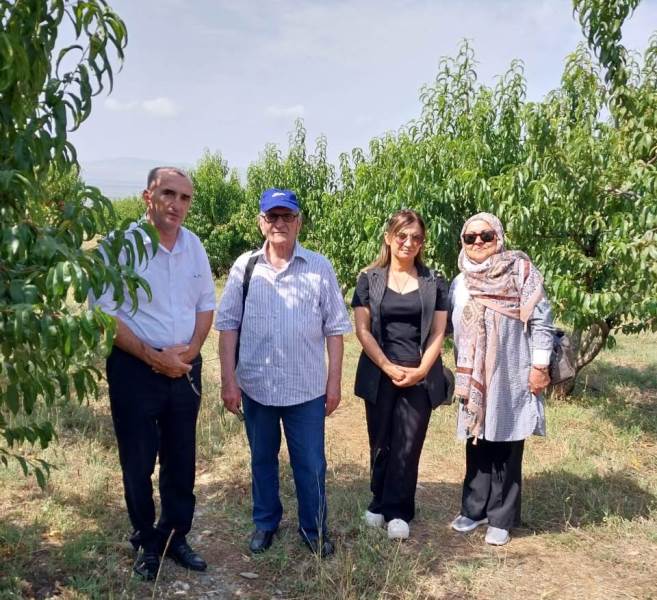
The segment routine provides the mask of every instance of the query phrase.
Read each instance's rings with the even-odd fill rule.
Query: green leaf
[[[6,403],[12,414],[17,415],[20,405],[19,399],[18,388],[16,384],[10,383],[6,388],[5,395],[4,393],[5,398],[4,399]]]

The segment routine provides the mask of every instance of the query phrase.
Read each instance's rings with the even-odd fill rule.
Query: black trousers
[[[149,550],[159,549],[173,529],[172,546],[183,542],[191,527],[195,504],[194,488],[195,470],[196,423],[200,401],[186,377],[174,379],[155,373],[142,361],[115,347],[107,360],[107,374],[112,415],[122,469],[125,498],[130,519],[135,532],[131,540],[135,546],[140,545]],[[160,463],[159,484],[161,507],[159,521],[155,526],[155,510],[151,479],[158,454]],[[190,374],[197,389],[201,392],[201,364],[199,356]]]
[[[376,404],[365,402],[371,461],[371,489],[373,498],[367,510],[375,513],[382,514],[387,521],[398,518],[408,522],[412,520],[415,514],[415,494],[417,482],[419,461],[431,413],[431,405],[425,388],[421,385],[404,388],[396,387],[388,377],[382,372]]]
[[[507,442],[493,442],[480,439],[475,446],[471,437],[466,443],[466,473],[463,486],[461,514],[474,520],[479,520],[487,517],[490,525],[507,530],[520,524],[522,463],[524,440]]]

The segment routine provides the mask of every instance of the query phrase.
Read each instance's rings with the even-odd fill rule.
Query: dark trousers
[[[245,422],[251,453],[253,513],[253,520],[257,529],[272,531],[277,529],[283,513],[279,495],[279,455],[281,440],[281,421],[285,433],[298,503],[299,533],[306,539],[316,539],[327,532],[327,509],[325,489],[326,462],[324,449],[325,427],[325,396],[291,406],[266,406],[242,394]]]
[[[407,388],[396,387],[388,377],[382,372],[376,404],[365,402],[371,458],[371,489],[373,498],[368,508],[373,513],[382,514],[387,521],[398,518],[408,522],[412,520],[415,514],[415,494],[417,482],[419,461],[431,413],[431,407],[426,390],[421,384]]]
[[[506,442],[493,442],[479,439],[475,446],[471,437],[466,443],[466,473],[463,486],[461,515],[477,520],[487,517],[490,525],[507,530],[520,524],[522,461],[525,440]]]
[[[142,361],[115,347],[107,360],[107,374],[112,415],[122,469],[125,498],[130,519],[135,532],[131,541],[153,551],[162,545],[172,531],[176,530],[171,542],[173,546],[183,542],[191,527],[195,503],[194,489],[195,473],[196,422],[201,398],[195,393],[186,377],[173,379],[156,373]],[[155,511],[151,478],[158,455],[160,466],[159,486],[161,505],[159,521],[155,527]],[[199,356],[190,374],[199,392],[201,391],[201,360]]]

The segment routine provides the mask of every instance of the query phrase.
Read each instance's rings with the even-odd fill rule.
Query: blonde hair
[[[425,224],[421,216],[415,211],[408,209],[402,209],[391,215],[387,222],[385,230],[389,237],[394,236],[403,229],[413,224],[418,224],[422,231],[422,235],[426,237],[426,229]],[[368,270],[372,268],[387,268],[391,260],[391,252],[390,248],[383,237],[378,257],[363,270]],[[421,246],[414,260],[416,268],[424,266],[422,258],[422,252],[423,246]]]

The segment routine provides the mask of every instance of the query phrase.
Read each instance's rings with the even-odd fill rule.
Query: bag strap
[[[251,279],[255,265],[259,257],[260,256],[253,251],[248,260],[243,277],[242,288],[242,317],[237,332],[237,339],[235,355],[235,368],[237,368],[239,357],[240,340],[242,325],[244,318],[244,312]]]

